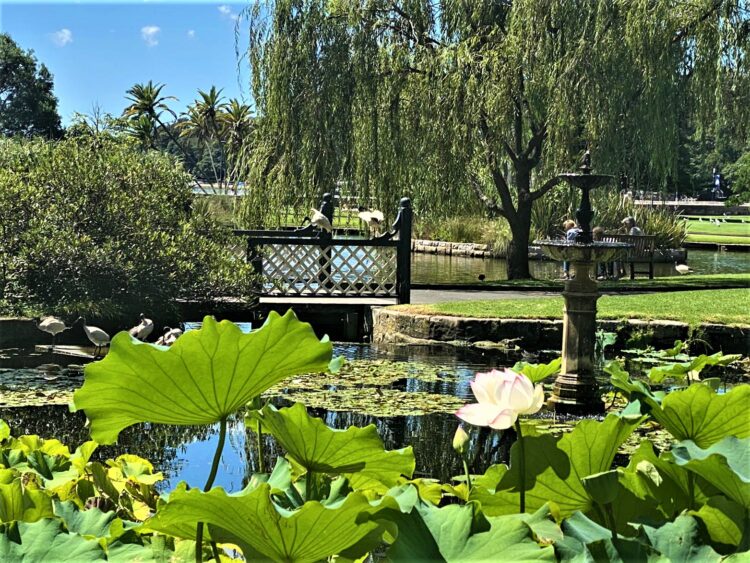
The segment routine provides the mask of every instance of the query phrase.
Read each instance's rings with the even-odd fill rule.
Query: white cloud
[[[141,28],[141,35],[144,41],[148,47],[152,47],[157,46],[159,42],[158,35],[161,31],[160,27],[151,25],[152,26],[145,26]]]
[[[192,29],[187,31],[187,37],[190,39],[194,39],[196,35],[196,34],[195,30]]]
[[[229,18],[233,20],[237,20],[239,16],[235,13],[233,11],[231,7],[227,5],[218,5],[218,10],[222,16],[222,17]]]
[[[58,47],[63,47],[68,44],[73,42],[73,35],[71,30],[64,28],[50,34],[51,41]]]

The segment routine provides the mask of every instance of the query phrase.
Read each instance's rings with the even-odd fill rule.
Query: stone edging
[[[373,309],[373,328],[372,341],[376,344],[449,345],[464,345],[469,344],[479,347],[490,347],[490,343],[511,343],[528,350],[560,349],[562,341],[562,320],[480,318],[417,314],[390,308]],[[649,343],[656,348],[665,348],[673,346],[675,340],[686,340],[690,335],[689,324],[674,321],[658,320],[650,321],[632,319],[628,320],[597,320],[597,328],[618,334],[616,347],[621,348],[630,337],[639,332],[650,335]],[[709,323],[701,325],[701,339],[707,341],[714,351],[721,350],[725,353],[750,354],[750,326],[733,326]]]
[[[484,244],[417,239],[413,239],[411,247],[413,252],[419,253],[480,258],[502,258],[506,256],[505,249],[493,249],[491,245]],[[654,254],[654,262],[659,263],[667,263],[687,260],[687,253],[685,249],[657,249]],[[529,258],[535,260],[550,260],[538,247],[531,245],[529,249]]]

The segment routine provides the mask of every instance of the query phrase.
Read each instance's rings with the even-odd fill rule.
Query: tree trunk
[[[515,181],[518,197],[515,216],[509,222],[512,238],[508,251],[507,261],[508,279],[531,279],[530,269],[529,271],[528,250],[530,234],[532,202],[530,195],[531,167],[525,162],[517,162],[515,166]]]

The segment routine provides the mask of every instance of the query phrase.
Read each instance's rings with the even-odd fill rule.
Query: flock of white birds
[[[98,356],[101,352],[102,348],[110,344],[111,339],[109,334],[99,327],[88,325],[84,317],[80,317],[68,327],[62,319],[52,316],[42,317],[36,327],[52,336],[52,347],[54,348],[56,338],[58,334],[70,329],[80,321],[87,338],[95,347],[94,357]],[[128,330],[130,336],[145,343],[154,330],[154,321],[141,314],[138,324]],[[156,340],[155,344],[163,346],[171,346],[184,332],[178,328],[164,327],[163,334]]]

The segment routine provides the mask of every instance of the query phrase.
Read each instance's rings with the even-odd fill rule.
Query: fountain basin
[[[557,261],[598,263],[611,261],[623,256],[633,245],[625,243],[613,242],[596,242],[584,244],[576,242],[563,240],[540,240],[532,242],[535,245],[540,246],[543,252],[551,258]]]

